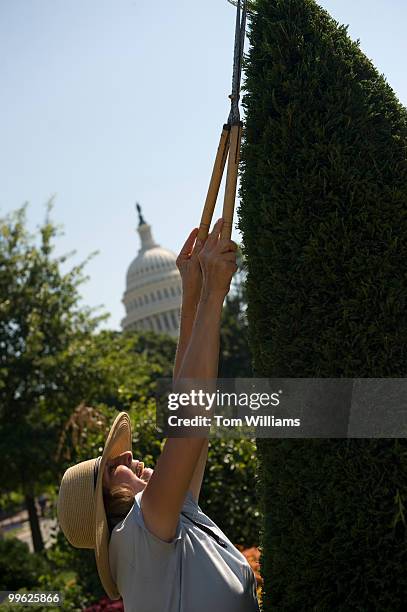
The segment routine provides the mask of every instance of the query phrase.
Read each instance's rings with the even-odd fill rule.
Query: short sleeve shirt
[[[144,523],[141,507],[142,490],[135,497],[135,503],[126,517],[112,531],[109,546],[109,561],[112,574],[123,600],[125,612],[259,612],[256,590],[256,581],[253,571],[245,558],[220,529],[202,510],[188,490],[182,510],[187,516],[180,515],[174,539],[170,542],[165,542],[150,532]],[[190,518],[208,527],[226,543],[225,549],[214,538],[189,520]]]

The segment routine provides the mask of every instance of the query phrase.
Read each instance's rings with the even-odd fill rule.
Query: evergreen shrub
[[[407,369],[406,255],[407,239],[407,114],[384,77],[348,36],[347,31],[313,0],[256,0],[249,25],[250,50],[246,62],[245,94],[246,125],[242,151],[242,176],[239,221],[246,260],[249,336],[255,377],[404,377]],[[402,610],[407,600],[407,558],[405,510],[407,495],[407,445],[404,439],[259,439],[261,497],[260,508],[265,515],[262,536],[263,609],[269,611]]]

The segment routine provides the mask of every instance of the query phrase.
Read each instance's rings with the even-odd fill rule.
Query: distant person
[[[47,505],[47,499],[45,495],[43,494],[41,494],[38,498],[38,502],[40,509],[41,517],[45,517],[45,512]]]
[[[111,428],[101,457],[87,460],[70,467],[63,476],[58,497],[58,519],[65,536],[74,547],[94,548],[99,575],[105,591],[111,599],[123,598],[125,612],[257,612],[256,579],[246,559],[212,520],[199,507],[198,500],[207,457],[208,437],[167,438],[154,470],[132,456],[132,435],[129,416],[122,411],[116,418]],[[181,331],[174,370],[174,379],[216,379],[218,371],[220,324],[223,301],[229,290],[232,277],[236,270],[236,243],[219,237],[223,221],[219,219],[203,245],[194,243],[198,229],[192,231],[176,261],[182,277],[183,295]]]

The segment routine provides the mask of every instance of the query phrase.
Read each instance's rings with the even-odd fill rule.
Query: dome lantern
[[[139,253],[158,246],[154,241],[152,234],[151,227],[145,220],[143,216],[141,211],[141,207],[138,202],[136,205],[139,217],[139,224],[137,230],[139,234],[141,242]]]

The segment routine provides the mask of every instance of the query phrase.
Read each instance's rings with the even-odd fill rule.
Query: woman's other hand
[[[198,255],[203,245],[203,241],[197,241],[196,237],[198,233],[198,228],[194,228],[191,232],[180,252],[176,261],[176,264],[181,276],[183,296],[183,302],[184,306],[189,304],[194,308],[198,303],[200,298],[202,286],[202,274],[200,264],[198,259]]]
[[[232,240],[219,238],[223,223],[222,217],[215,224],[212,231],[208,236],[205,243],[200,249],[198,256],[202,271],[202,297],[206,298],[210,295],[216,295],[223,299],[229,291],[232,278],[238,267],[236,261],[237,244]]]

